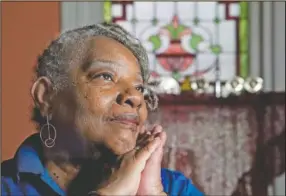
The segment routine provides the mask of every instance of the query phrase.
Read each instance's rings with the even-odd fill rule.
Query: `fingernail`
[[[154,139],[156,142],[161,140],[160,139],[159,137],[155,137]]]
[[[155,127],[155,128],[157,132],[161,132],[162,130],[162,126],[158,125]]]

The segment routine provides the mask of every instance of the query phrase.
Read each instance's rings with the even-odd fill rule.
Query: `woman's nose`
[[[116,100],[119,105],[124,105],[128,106],[132,108],[140,108],[142,104],[142,97],[140,93],[135,89],[129,89],[122,93],[121,93],[118,95]]]

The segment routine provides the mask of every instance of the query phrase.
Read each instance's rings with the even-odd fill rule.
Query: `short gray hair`
[[[67,69],[70,69],[70,65],[74,58],[79,58],[76,54],[81,51],[87,47],[86,41],[95,36],[105,36],[113,39],[119,42],[129,49],[134,55],[137,59],[139,63],[141,70],[142,75],[144,82],[148,80],[149,73],[148,72],[148,57],[146,51],[138,39],[137,39],[120,26],[116,24],[112,23],[101,23],[99,24],[91,25],[67,31],[61,34],[56,40],[52,41],[49,45],[38,58],[37,69],[36,68],[37,77],[45,76],[49,78],[53,85],[54,90],[59,91],[66,87],[70,81],[68,81]]]

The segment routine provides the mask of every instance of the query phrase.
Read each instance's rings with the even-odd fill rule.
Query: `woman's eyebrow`
[[[94,67],[109,67],[114,69],[114,68],[118,67],[122,67],[123,65],[117,62],[108,60],[96,59],[97,60],[89,61],[82,66],[82,70],[85,71],[86,71]]]
[[[118,72],[118,70],[119,72],[121,67],[125,67],[122,64],[115,61],[108,60],[102,59],[95,59],[97,60],[90,61],[82,66],[83,71],[86,71],[93,68],[93,67],[100,68],[109,68],[114,70]],[[138,81],[143,81],[142,75],[141,72],[137,72],[137,76],[136,76]]]

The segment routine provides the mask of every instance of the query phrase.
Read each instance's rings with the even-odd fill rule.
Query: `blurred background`
[[[169,135],[162,166],[181,171],[195,183],[206,195],[255,195],[259,196],[274,195],[285,195],[285,2],[240,2],[234,1],[212,2],[171,2],[101,1],[103,2],[1,2],[1,68],[1,110],[2,148],[1,153],[2,161],[12,157],[16,149],[25,138],[34,132],[35,128],[30,120],[33,106],[29,92],[33,79],[33,72],[37,57],[45,47],[63,31],[73,28],[105,21],[118,23],[141,40],[148,53],[153,81],[158,81],[162,84],[154,88],[160,93],[160,108],[149,116],[150,123],[161,123]]]

